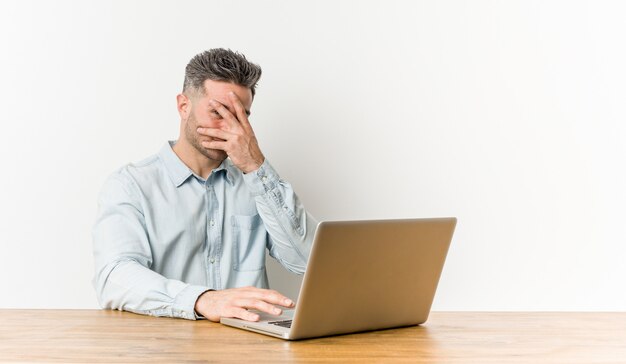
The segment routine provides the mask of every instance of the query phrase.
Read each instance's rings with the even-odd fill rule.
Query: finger
[[[264,301],[256,299],[245,298],[241,298],[233,302],[235,305],[240,307],[251,308],[274,315],[280,315],[282,312],[282,310]]]
[[[227,123],[229,127],[233,128],[241,125],[239,121],[224,105],[217,101],[213,99],[209,100],[209,105],[215,109],[222,117],[223,120]]]
[[[244,128],[251,131],[251,126],[248,119],[248,116],[242,103],[238,96],[234,92],[230,91],[229,96],[232,102],[235,109],[237,118]]]
[[[249,289],[252,294],[252,297],[270,303],[278,305],[285,307],[290,308],[295,306],[295,304],[292,300],[285,296],[274,290],[262,289],[254,287],[250,287]]]
[[[211,149],[216,149],[225,151],[228,149],[228,145],[226,141],[222,141],[214,140],[212,141],[202,141],[201,144],[204,148]]]
[[[238,307],[232,307],[232,308],[228,310],[228,317],[234,317],[249,321],[258,321],[260,317],[259,315],[254,313],[250,312],[244,308]]]
[[[209,128],[199,127],[201,128],[197,128],[197,132],[202,135],[208,136],[224,140],[224,141],[229,140],[232,136],[232,134],[220,129],[213,128]]]

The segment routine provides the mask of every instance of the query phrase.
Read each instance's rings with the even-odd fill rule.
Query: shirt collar
[[[234,185],[234,175],[233,168],[236,168],[232,163],[229,158],[227,158],[216,168],[210,173],[212,174],[216,173],[215,174],[219,173],[224,175],[226,180],[229,184]]]
[[[180,187],[190,176],[195,176],[195,175],[191,169],[185,165],[175,153],[172,148],[177,141],[168,141],[161,149],[158,154],[160,158],[163,162],[172,180],[176,187]],[[217,171],[225,170],[226,180],[232,185],[234,185],[234,169],[236,168],[229,159],[225,159],[212,173],[219,172]],[[196,177],[202,180],[200,177],[196,176]]]
[[[225,177],[226,175],[226,180],[232,185],[234,185],[235,181],[236,170],[237,171],[238,171],[237,167],[234,166],[229,158],[226,158],[216,170],[226,169],[225,170],[226,172]]]

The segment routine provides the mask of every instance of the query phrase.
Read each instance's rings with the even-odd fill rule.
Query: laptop
[[[416,325],[426,323],[456,223],[456,218],[351,221],[322,221],[317,228],[309,260],[295,308],[286,310],[278,316],[256,311],[261,316],[258,322],[252,322],[234,318],[221,318],[222,324],[288,340],[293,340]]]

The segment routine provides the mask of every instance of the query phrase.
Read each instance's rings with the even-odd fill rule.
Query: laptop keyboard
[[[291,326],[292,320],[284,320],[280,321],[271,321],[267,323],[271,324],[287,328],[290,328]]]

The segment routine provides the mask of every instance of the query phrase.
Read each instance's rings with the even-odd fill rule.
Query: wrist
[[[203,292],[198,296],[194,305],[194,313],[198,316],[204,317],[202,313],[201,314],[200,309],[201,303],[200,305],[201,299],[201,298],[207,294],[207,293],[215,291],[216,290],[210,289]]]
[[[253,172],[259,169],[263,164],[265,160],[265,159],[262,155],[261,158],[260,158],[255,161],[251,163],[243,169],[242,170],[243,173],[246,174]]]

